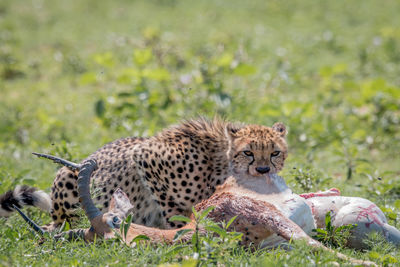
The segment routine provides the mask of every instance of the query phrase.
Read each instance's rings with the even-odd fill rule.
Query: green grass
[[[384,209],[393,225],[400,220],[400,163],[400,21],[398,1],[235,1],[176,1],[172,0],[128,1],[68,1],[15,0],[0,2],[0,192],[4,192],[18,184],[34,185],[48,191],[58,166],[32,157],[31,152],[46,152],[79,161],[107,142],[123,136],[151,135],[170,124],[189,117],[219,114],[231,120],[270,125],[276,121],[283,121],[289,129],[290,154],[283,175],[296,192],[310,191],[338,187],[346,195],[366,197]],[[41,246],[18,216],[14,215],[8,220],[0,219],[0,265],[82,265],[86,264],[117,265],[154,265],[172,262],[190,264],[194,249],[188,245],[174,254],[169,246],[127,248],[117,243],[95,244],[46,242]],[[226,265],[300,265],[325,264],[336,257],[325,253],[315,254],[299,243],[290,253],[282,250],[247,252],[237,247],[221,250],[208,263],[219,262]],[[400,262],[400,251],[377,243],[370,252],[343,251],[358,258],[369,258],[380,263]],[[40,223],[50,222],[49,216],[30,208],[28,213]]]

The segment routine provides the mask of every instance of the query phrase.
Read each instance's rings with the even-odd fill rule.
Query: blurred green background
[[[23,183],[49,190],[57,168],[52,163],[34,158],[30,152],[50,153],[75,161],[80,161],[107,142],[126,136],[148,136],[182,119],[205,115],[211,117],[217,114],[230,120],[269,125],[281,120],[288,126],[290,153],[283,175],[294,189],[299,192],[338,187],[344,194],[369,198],[382,207],[394,225],[400,218],[400,144],[400,1],[318,1],[314,0],[292,1],[180,1],[174,0],[122,1],[75,1],[14,0],[0,2],[0,193]]]

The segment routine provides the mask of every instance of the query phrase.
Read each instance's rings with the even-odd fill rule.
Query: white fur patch
[[[18,202],[21,202],[22,198],[21,200],[21,194],[24,192],[21,192],[21,187],[23,187],[19,185],[14,189],[13,194],[14,198],[18,200]]]
[[[46,193],[40,190],[33,192],[34,204],[35,206],[45,211],[50,212],[52,206],[52,202],[50,196]]]
[[[50,212],[52,204],[50,196],[46,193],[44,191],[38,190],[39,191],[34,191],[32,194],[33,202],[34,206],[35,206],[45,211]],[[13,196],[17,199],[19,203],[24,205],[26,204],[23,199],[22,197],[23,191],[21,190],[22,188],[19,184],[15,189],[13,193]]]

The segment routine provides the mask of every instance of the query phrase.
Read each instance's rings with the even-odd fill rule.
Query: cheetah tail
[[[0,196],[0,217],[7,217],[11,215],[11,213],[15,211],[15,207],[21,208],[25,205],[35,206],[45,211],[50,211],[51,207],[51,201],[50,196],[46,193],[36,188],[24,185],[20,186],[20,185],[13,190],[11,190],[1,195]]]
[[[39,153],[33,152],[32,154],[39,157],[49,159],[56,163],[62,164],[68,168],[73,171],[78,171],[81,169],[81,165],[69,161],[58,157],[46,154]]]

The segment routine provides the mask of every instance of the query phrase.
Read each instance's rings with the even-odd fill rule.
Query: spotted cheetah
[[[108,209],[113,194],[117,188],[121,188],[127,195],[133,206],[133,222],[144,225],[166,229],[182,227],[182,223],[168,222],[171,216],[179,214],[189,216],[194,205],[209,197],[214,193],[216,186],[222,184],[232,172],[239,172],[248,171],[251,176],[258,176],[268,173],[277,173],[282,169],[287,155],[287,145],[285,140],[286,128],[282,123],[276,123],[272,128],[259,125],[249,125],[228,122],[218,119],[209,120],[204,118],[193,120],[187,120],[180,124],[166,129],[153,137],[143,138],[132,137],[117,140],[104,146],[87,158],[97,160],[98,168],[91,176],[91,182],[98,195],[93,199],[102,212]],[[47,230],[57,227],[65,220],[72,220],[75,216],[75,210],[79,205],[77,182],[78,171],[72,168],[62,167],[58,172],[53,184],[51,192],[52,207],[50,211],[54,222]]]

